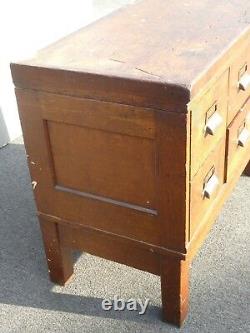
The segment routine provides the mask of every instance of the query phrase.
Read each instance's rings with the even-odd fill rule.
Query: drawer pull
[[[242,76],[239,81],[239,89],[245,91],[250,87],[250,74],[246,73],[243,75]]]
[[[204,187],[203,193],[206,198],[210,199],[212,195],[215,191],[219,184],[219,180],[217,176],[214,174],[207,182]]]
[[[215,135],[216,130],[217,130],[222,123],[223,122],[223,118],[221,116],[218,112],[215,112],[208,120],[205,127],[205,132],[211,135]]]
[[[247,128],[244,128],[241,132],[238,137],[238,145],[242,147],[246,147],[245,146],[250,137],[250,133]]]

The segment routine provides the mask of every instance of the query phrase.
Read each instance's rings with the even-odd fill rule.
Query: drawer
[[[209,212],[212,209],[216,199],[223,185],[224,181],[225,152],[225,138],[223,138],[218,144],[216,149],[210,154],[200,169],[191,182],[190,195],[190,237],[192,237],[200,224],[204,218]]]
[[[229,92],[229,107],[228,120],[228,124],[233,120],[241,106],[243,105],[250,94],[250,46],[248,42],[245,42],[241,49],[237,54],[236,59],[235,57],[230,69]]]
[[[229,126],[227,130],[227,136],[226,159],[226,180],[229,181],[233,176],[234,170],[238,169],[238,168],[247,158],[250,159],[250,97],[245,104],[240,110],[232,122]]]
[[[228,74],[227,70],[213,85],[202,94],[196,97],[190,102],[189,109],[191,113],[191,179],[194,176],[211,151],[213,151],[222,137],[226,135],[227,112]]]

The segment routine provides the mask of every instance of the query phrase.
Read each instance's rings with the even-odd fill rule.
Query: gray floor
[[[48,280],[46,264],[34,204],[22,141],[19,140],[0,150],[0,332],[145,332],[245,332],[250,332],[250,294],[249,241],[250,199],[249,201],[250,178],[241,177],[237,187],[227,203],[209,237],[192,266],[190,312],[184,327],[179,330],[160,321],[160,290],[159,277],[85,254],[76,259],[74,279],[64,288],[55,286]],[[124,298],[150,298],[150,306],[144,316],[129,312],[104,312],[101,308],[102,298],[111,297],[117,294]]]

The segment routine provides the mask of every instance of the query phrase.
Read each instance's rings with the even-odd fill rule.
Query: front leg
[[[39,217],[41,230],[42,232],[44,245],[47,261],[49,272],[50,280],[55,283],[60,285],[64,285],[66,283],[73,273],[73,264],[71,250],[68,248],[62,246],[60,240],[57,224],[49,221],[44,220],[42,217]]]
[[[163,320],[180,327],[184,321],[186,316],[188,312],[189,290],[189,262],[172,257],[162,259],[161,268],[161,284],[162,302]]]

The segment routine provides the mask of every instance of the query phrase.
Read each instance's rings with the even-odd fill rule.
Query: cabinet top
[[[250,6],[250,0],[187,0],[183,1],[175,0],[168,1],[162,0],[144,0],[125,7],[68,36],[44,49],[38,52],[34,58],[17,63],[22,65],[70,70],[80,72],[100,74],[112,77],[121,77],[143,81],[151,81],[181,86],[190,90],[203,73],[207,71],[229,48],[242,34],[249,38]]]

